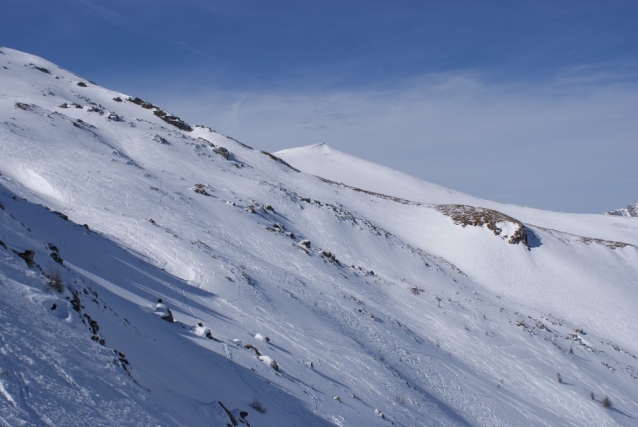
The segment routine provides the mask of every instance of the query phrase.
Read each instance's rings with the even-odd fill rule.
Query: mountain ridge
[[[329,176],[315,177],[282,153],[266,154],[205,127],[179,124],[167,110],[131,96],[101,88],[42,59],[0,47],[0,185],[2,313],[13,334],[3,332],[0,416],[8,423],[42,424],[46,418],[65,425],[177,425],[222,424],[248,422],[252,425],[539,425],[631,425],[638,415],[638,404],[632,399],[638,383],[635,302],[638,228],[632,219],[604,216],[562,214],[504,205],[481,206],[471,198],[399,203],[378,189],[373,178],[382,167],[359,162],[363,186]],[[73,353],[63,342],[71,335],[79,352],[102,355],[102,362],[83,366],[88,375],[69,368]],[[36,327],[16,314],[33,310],[52,338],[45,345],[30,337]],[[25,379],[51,379],[47,396],[59,409],[28,393]],[[61,295],[48,287],[57,267],[64,285]],[[173,312],[175,323],[161,320],[158,299]],[[521,229],[527,233],[528,244],[509,242]],[[612,397],[613,411],[599,404],[604,394]],[[421,194],[423,185],[414,178],[408,182]],[[22,355],[21,349],[31,349],[31,363]]]
[[[606,212],[605,215],[619,216],[628,217],[638,217],[638,203],[633,203],[624,208],[611,210],[611,211]]]

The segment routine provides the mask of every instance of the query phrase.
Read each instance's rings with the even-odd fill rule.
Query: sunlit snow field
[[[175,120],[161,108],[96,85],[40,58],[0,47],[0,322],[0,419],[7,425],[221,425],[247,421],[252,426],[525,426],[635,426],[638,420],[638,221],[634,218],[556,213],[480,200],[352,157],[323,145],[286,150],[274,157],[206,128]],[[475,226],[449,212],[479,212],[501,219]],[[159,298],[177,320],[169,323],[156,314]],[[58,294],[48,284],[57,274],[65,289]],[[33,266],[24,261],[29,250],[35,251]],[[611,409],[600,404],[604,396],[611,398]],[[479,209],[440,205],[468,205]]]

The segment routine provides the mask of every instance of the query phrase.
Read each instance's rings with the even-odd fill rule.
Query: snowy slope
[[[335,149],[325,144],[318,144],[310,146],[288,149],[273,153],[277,156],[305,172],[362,189],[409,200],[435,204],[459,204],[480,205],[486,201],[431,183],[426,182],[390,168],[375,164],[355,157]]]
[[[367,215],[409,243],[452,262],[476,281],[498,293],[510,296],[519,301],[528,301],[579,322],[593,321],[598,331],[608,334],[636,349],[636,329],[629,325],[634,319],[634,296],[638,285],[638,276],[634,264],[638,242],[638,225],[630,219],[597,215],[579,215],[542,211],[537,209],[500,204],[475,198],[406,176],[399,172],[358,159],[324,145],[317,145],[281,151],[276,154],[300,169],[332,180],[368,190],[417,202],[410,204],[395,203],[388,209],[372,209]],[[444,231],[438,215],[426,206],[440,203],[466,204],[496,210],[522,222],[530,235],[529,252],[512,245],[500,245],[496,240],[479,238],[490,233],[486,230],[471,230],[464,228]],[[584,298],[574,297],[582,293]]]
[[[9,425],[225,425],[232,421],[219,402],[239,421],[242,410],[251,426],[297,425],[592,426],[634,425],[638,415],[637,313],[638,233],[632,219],[560,214],[489,203],[393,172],[379,172],[381,168],[344,155],[333,171],[347,169],[350,176],[322,175],[329,179],[390,196],[362,191],[297,171],[307,167],[286,155],[286,162],[205,128],[191,125],[144,101],[97,86],[42,59],[0,47],[0,177],[2,280],[2,329],[0,417]],[[173,313],[176,323],[168,323],[155,314],[158,297]],[[59,271],[65,292],[48,290],[46,275]],[[36,251],[32,267],[19,257],[28,250]],[[610,395],[614,408],[606,409],[599,403],[604,395]],[[262,413],[254,409],[254,399],[267,409]],[[50,253],[64,259],[60,266]]]
[[[401,172],[348,155],[325,144],[283,150],[274,154],[297,168],[311,174],[366,190],[418,202],[433,204],[460,204],[484,207],[500,211],[528,224],[598,239],[624,242],[638,245],[638,225],[615,218],[602,218],[598,215],[586,214],[573,214],[544,211],[528,207],[503,204],[474,197],[412,177]]]

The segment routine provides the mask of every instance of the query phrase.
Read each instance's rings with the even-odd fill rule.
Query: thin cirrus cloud
[[[241,92],[210,90],[181,97],[174,94],[164,101],[182,114],[261,149],[271,151],[318,143],[325,143],[352,154],[467,193],[494,200],[556,210],[597,213],[626,204],[638,197],[635,192],[635,161],[638,157],[638,121],[634,118],[638,103],[638,85],[610,71],[601,71],[600,67],[589,66],[568,70],[549,82],[519,84],[490,82],[478,73],[462,72],[433,74],[413,79],[395,88],[292,93],[259,91]]]
[[[133,19],[118,12],[112,8],[107,7],[91,0],[69,0],[76,5],[86,8],[87,14],[91,14],[96,19],[104,21],[116,27],[118,27],[148,39],[153,39],[155,43],[162,43],[170,45],[176,48],[184,50],[206,59],[213,59],[213,56],[208,53],[194,47],[182,39],[169,36],[159,27],[152,26],[145,24],[138,19]]]

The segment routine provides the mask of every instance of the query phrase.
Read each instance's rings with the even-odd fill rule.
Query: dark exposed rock
[[[308,239],[304,240],[303,239],[300,243],[299,241],[299,245],[305,247],[306,249],[310,249],[311,248],[311,244],[310,240],[306,240]]]
[[[26,111],[32,111],[32,105],[25,104],[20,102],[16,102],[18,103],[15,103],[15,107]]]
[[[254,148],[243,143],[232,137],[228,136],[226,136],[226,138],[233,141],[239,145],[245,148],[250,150],[254,150]]]
[[[35,251],[31,250],[26,250],[22,253],[17,253],[18,256],[22,258],[26,262],[28,267],[32,268],[35,264],[34,259],[35,255]]]
[[[207,186],[203,184],[199,183],[194,185],[194,191],[199,194],[206,196],[210,196],[210,194],[206,190]]]
[[[192,132],[193,128],[178,117],[170,114],[162,110],[158,109],[152,112],[153,113],[167,123],[174,126],[183,131]]]
[[[161,317],[161,319],[171,323],[175,322],[172,312],[169,307],[168,309],[167,307],[167,315]]]
[[[616,209],[603,214],[607,215],[619,216],[630,217],[638,217],[638,203],[633,203],[635,204],[631,204],[626,207],[621,209]]]
[[[127,373],[130,377],[130,373],[129,370],[131,367],[130,363],[125,356],[125,354],[119,351],[114,349],[114,353],[116,354],[118,358],[114,361],[117,365],[118,361],[120,365]]]
[[[158,107],[137,97],[131,97],[127,98],[127,102],[128,101],[141,106],[141,107],[146,109],[153,110],[153,114],[160,118],[167,123],[178,128],[179,129],[185,131],[190,132],[194,129],[178,117],[170,114]]]
[[[137,97],[133,97],[133,98],[130,97],[126,100],[128,101],[141,106],[143,108],[148,109],[159,108],[154,105],[143,100]]]
[[[227,426],[231,427],[238,426],[239,423],[238,422],[231,412],[225,407],[221,401],[218,401],[219,404],[223,410],[224,410],[228,417],[231,424],[227,424]]]
[[[336,259],[335,255],[330,252],[324,251],[323,251],[321,255],[329,261],[334,263],[340,265],[340,263],[338,259]]]
[[[523,245],[528,246],[527,235],[525,230],[524,227],[520,227],[510,236],[509,243],[514,244],[522,243]]]
[[[81,303],[78,292],[76,291],[72,291],[73,296],[70,302],[71,302],[72,307],[76,312],[80,313],[82,308]]]
[[[246,349],[253,350],[253,351],[257,356],[261,356],[261,354],[259,350],[254,346],[250,344],[245,344],[244,346]]]
[[[363,193],[387,200],[390,200],[398,203],[410,205],[421,206],[423,203],[412,201],[405,199],[374,192],[355,187],[342,183],[330,180],[322,177],[317,177],[322,181],[334,186],[348,188],[354,191]],[[305,201],[303,198],[300,200]]]
[[[168,145],[172,145],[166,139],[159,135],[155,135],[153,139],[157,142],[161,144]]]
[[[92,106],[86,111],[91,112],[96,112],[102,115],[104,114],[104,110],[101,108],[94,106]]]
[[[86,83],[82,82],[79,82],[78,81],[77,86],[82,87],[87,87]]]
[[[61,265],[63,265],[63,260],[57,252],[51,252],[50,256],[55,262]]]
[[[263,154],[269,157],[279,163],[297,172],[301,172],[300,171],[289,164],[282,159],[270,153],[265,151],[261,151],[262,153]]]
[[[63,219],[67,221],[69,220],[68,216],[60,212],[56,211],[51,211],[55,214],[59,216]]]
[[[583,243],[587,245],[592,244],[598,244],[606,246],[611,249],[623,248],[631,245],[621,242],[613,241],[609,241],[595,238],[581,237],[580,240]]]
[[[497,226],[498,223],[509,222],[518,226],[517,230],[510,236],[508,241],[511,245],[521,243],[528,248],[528,237],[524,225],[518,220],[500,212],[490,209],[465,205],[439,205],[434,208],[449,217],[457,224],[463,227],[470,226],[485,226],[497,236],[501,235],[503,230]]]
[[[99,331],[99,326],[97,322],[91,318],[88,314],[84,314],[84,316],[87,320],[89,325],[89,327],[94,335],[97,335]]]
[[[49,70],[43,67],[34,66],[34,70],[35,69],[42,72],[47,74],[51,74]]]
[[[218,154],[225,158],[227,160],[229,160],[230,156],[230,151],[223,147],[216,147],[213,151]]]

